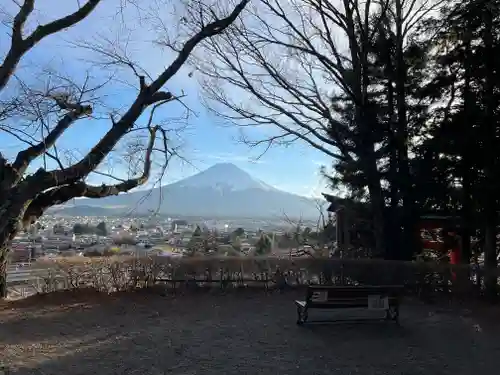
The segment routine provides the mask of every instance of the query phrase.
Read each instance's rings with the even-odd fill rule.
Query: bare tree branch
[[[99,198],[128,191],[146,182],[151,173],[153,152],[162,151],[165,159],[161,172],[162,176],[170,158],[177,151],[168,144],[167,130],[158,125],[152,126],[155,109],[164,104],[174,102],[182,103],[180,99],[184,94],[176,95],[163,88],[174,75],[178,73],[199,43],[206,39],[219,35],[237,19],[250,0],[240,0],[234,7],[218,16],[214,10],[198,1],[193,5],[187,5],[188,11],[200,7],[203,27],[197,27],[187,39],[181,38],[182,47],[171,63],[153,79],[139,70],[129,59],[118,63],[133,68],[139,77],[139,89],[130,106],[113,110],[100,118],[108,120],[111,124],[107,131],[93,147],[78,158],[74,157],[79,150],[73,150],[65,164],[60,160],[57,144],[63,134],[80,118],[97,119],[96,106],[87,100],[93,97],[88,74],[78,89],[68,81],[56,88],[46,79],[46,90],[32,90],[32,85],[17,81],[22,98],[27,104],[16,98],[0,108],[1,129],[29,145],[26,149],[19,152],[11,165],[4,154],[0,155],[0,298],[6,294],[5,267],[10,242],[17,234],[21,224],[31,223],[50,206],[63,203],[76,197]],[[101,0],[88,0],[72,14],[36,28],[30,35],[23,37],[23,26],[34,9],[34,0],[25,0],[14,18],[12,29],[12,42],[0,67],[0,91],[4,92],[16,69],[21,59],[44,38],[78,23],[90,14]],[[116,184],[92,186],[85,182],[89,175],[101,165],[135,128],[140,128],[143,114],[151,110],[147,127],[150,134],[142,174],[138,177],[127,179]],[[33,173],[27,173],[28,169],[38,157],[43,158],[41,167]],[[46,160],[49,156],[56,160],[56,169],[50,170]],[[162,140],[162,146],[154,147],[157,136]],[[58,81],[64,81],[63,77],[58,77]]]
[[[165,101],[171,95],[161,93],[160,90],[169,79],[178,72],[196,46],[203,40],[219,34],[233,22],[244,8],[249,0],[242,0],[227,17],[213,21],[200,30],[186,42],[180,52],[171,64],[145,89],[140,92],[133,103],[119,120],[115,122],[111,128],[91,150],[88,154],[75,164],[63,170],[49,171],[40,170],[26,178],[24,186],[25,192],[29,197],[56,186],[74,183],[83,178],[96,168],[113,149],[119,141],[133,126],[146,107],[158,101]],[[33,181],[39,181],[37,190],[33,186]]]
[[[89,0],[81,7],[73,13],[44,25],[40,25],[34,30],[32,34],[25,38],[23,37],[22,32],[23,27],[29,15],[33,12],[35,0],[24,0],[23,4],[14,19],[12,30],[12,42],[9,50],[0,66],[0,91],[4,88],[10,79],[22,57],[38,43],[46,37],[59,32],[78,23],[89,15],[94,10],[101,0]]]
[[[91,186],[83,182],[78,182],[54,188],[38,195],[29,205],[25,212],[23,220],[24,225],[32,223],[42,215],[46,209],[52,206],[62,204],[72,199],[79,197],[93,198],[96,199],[125,192],[144,184],[150,176],[151,170],[151,157],[154,147],[156,137],[159,127],[154,127],[149,129],[149,142],[146,150],[142,176],[126,180],[114,185]]]
[[[24,150],[19,152],[15,160],[12,165],[13,169],[17,177],[12,183],[16,183],[21,179],[31,162],[38,157],[54,146],[59,137],[64,133],[74,121],[82,116],[89,115],[92,111],[91,107],[69,102],[59,97],[60,98],[54,98],[61,109],[65,109],[70,110],[45,137],[43,141]]]

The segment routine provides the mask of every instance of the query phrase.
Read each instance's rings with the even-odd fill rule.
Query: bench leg
[[[399,324],[399,306],[392,306],[386,311],[386,315],[385,318],[387,320],[392,320]]]
[[[308,317],[308,315],[307,308],[304,308],[300,306],[297,306],[297,313],[298,317],[297,321],[297,325],[302,325],[307,321]]]
[[[399,306],[395,306],[393,318],[393,319],[399,326]]]

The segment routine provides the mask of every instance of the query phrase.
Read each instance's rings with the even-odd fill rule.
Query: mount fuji
[[[291,217],[316,218],[318,214],[315,202],[311,199],[279,190],[253,177],[249,174],[231,163],[219,163],[201,172],[177,182],[147,191],[136,191],[100,199],[76,199],[59,209],[59,213],[75,215],[86,215],[95,211],[94,215],[107,214],[111,211],[117,214],[131,211],[141,214],[157,210],[160,214],[170,215],[245,218],[257,217],[264,218],[278,217],[283,218],[284,214]]]

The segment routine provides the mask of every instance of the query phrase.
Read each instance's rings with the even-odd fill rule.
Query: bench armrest
[[[296,299],[295,304],[300,307],[305,308],[307,303],[305,302],[307,301],[301,301],[297,300]]]

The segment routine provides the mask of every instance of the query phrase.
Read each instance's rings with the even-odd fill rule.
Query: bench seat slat
[[[358,297],[360,298],[329,298],[326,300],[320,300],[316,301],[312,300],[308,302],[311,304],[324,303],[330,303],[334,304],[339,303],[339,304],[344,303],[361,303],[368,304],[368,298],[364,298]],[[389,304],[391,302],[395,302],[397,301],[397,297],[388,297]]]
[[[309,304],[308,309],[324,309],[343,308],[367,308],[367,304],[353,303],[343,303],[339,304],[333,303],[316,303],[318,304],[310,305]]]
[[[352,290],[350,291],[359,290],[372,290],[376,289],[385,290],[400,290],[405,288],[401,285],[364,285],[360,286],[352,285],[345,286],[327,285],[310,285],[309,288],[313,289],[317,289],[340,290]]]
[[[306,299],[296,301],[298,317],[297,324],[302,325],[308,320],[308,309],[333,309],[356,308],[372,309],[369,303],[371,298],[377,296],[388,299],[385,311],[386,314],[385,319],[390,319],[398,322],[399,312],[399,307],[404,290],[404,286],[341,286],[315,285],[310,285],[307,289]]]
[[[374,295],[400,295],[404,289],[399,287],[395,287],[391,288],[387,287],[370,287],[372,288],[364,287],[337,287],[315,286],[310,286],[308,289],[310,293],[315,291],[322,292],[327,291],[329,295],[338,296],[345,295],[349,297],[361,296]]]
[[[354,290],[332,289],[330,290],[326,289],[322,289],[310,288],[311,291],[315,291],[322,292],[328,291],[329,294],[336,295],[340,295],[344,294],[349,295],[359,295],[380,294],[397,294],[401,292],[397,290],[377,289],[366,289]]]
[[[314,285],[308,287],[308,292],[307,296],[304,307],[311,308],[359,307],[368,307],[368,300],[370,295],[379,295],[388,299],[389,306],[394,306],[399,304],[399,297],[402,293],[403,287],[401,286],[334,286]],[[324,300],[313,300],[312,297],[315,292],[327,292],[326,299]]]

